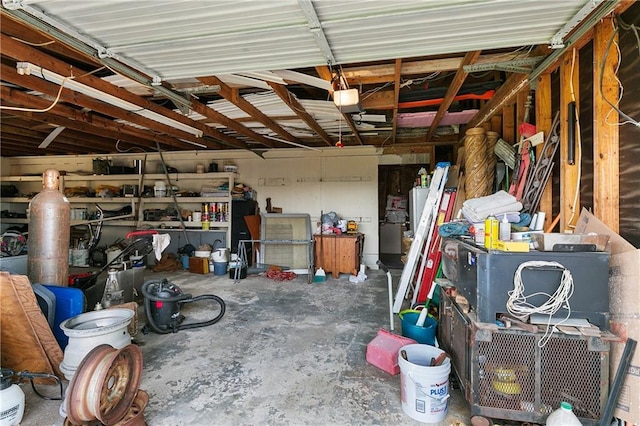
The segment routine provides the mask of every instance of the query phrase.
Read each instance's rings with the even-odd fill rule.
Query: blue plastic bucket
[[[214,267],[214,275],[219,276],[224,275],[228,272],[227,271],[228,262],[215,262],[213,263]]]
[[[431,345],[435,345],[435,337],[437,326],[437,320],[429,314],[425,321],[424,326],[420,327],[416,325],[420,312],[412,310],[400,311],[399,316],[401,323],[402,335],[413,339],[421,344]]]

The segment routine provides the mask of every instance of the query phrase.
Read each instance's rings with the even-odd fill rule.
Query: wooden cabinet
[[[340,273],[345,273],[357,275],[361,259],[361,254],[364,242],[364,234],[358,233],[357,234],[327,235],[314,235],[314,259],[316,271],[320,266],[324,269],[326,273],[331,273],[334,278],[338,278]]]

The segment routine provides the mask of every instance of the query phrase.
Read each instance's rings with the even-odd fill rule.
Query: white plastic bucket
[[[433,346],[422,344],[410,344],[401,348],[398,355],[401,377],[401,396],[403,412],[416,421],[427,423],[438,423],[444,421],[447,411],[449,392],[449,376],[451,369],[450,358],[446,358],[441,366],[430,366],[432,358],[437,358],[443,351]],[[408,360],[406,360],[400,355],[403,349],[406,353]]]
[[[223,248],[221,249],[216,249],[212,252],[211,257],[214,263],[217,262],[224,262],[224,263],[228,262],[228,250],[227,248]]]

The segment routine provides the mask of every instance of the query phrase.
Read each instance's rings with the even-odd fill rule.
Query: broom
[[[326,274],[322,267],[319,267],[316,271],[313,280],[314,283],[326,282]],[[319,260],[322,261],[323,257],[322,258],[323,250],[323,240],[321,235],[319,239],[320,245],[320,253]],[[321,210],[321,221],[323,213]],[[320,225],[321,227],[321,234],[322,232],[322,225]]]

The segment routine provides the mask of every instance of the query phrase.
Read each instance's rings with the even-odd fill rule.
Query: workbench
[[[345,273],[357,275],[361,261],[362,250],[364,245],[364,234],[360,233],[353,234],[330,234],[314,235],[314,259],[315,269],[322,267],[327,274],[331,273],[334,279],[338,278],[340,273]]]

